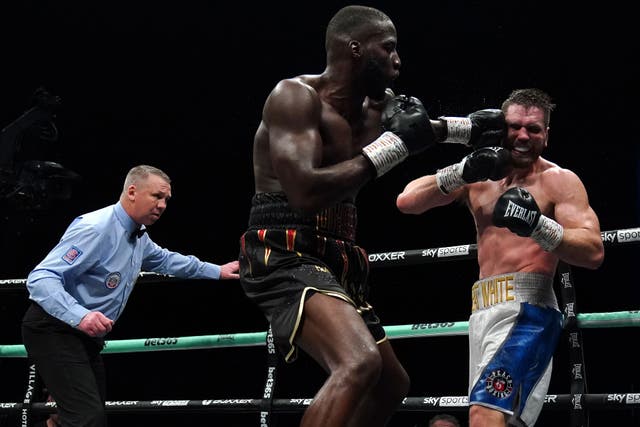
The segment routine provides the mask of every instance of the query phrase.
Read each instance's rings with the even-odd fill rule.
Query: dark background
[[[4,207],[0,220],[0,278],[23,278],[45,256],[74,217],[117,201],[126,172],[137,163],[159,166],[172,177],[173,198],[162,220],[149,231],[159,245],[221,264],[236,258],[253,191],[251,147],[264,99],[279,79],[324,70],[324,27],[343,2],[294,3],[278,2],[220,4],[208,1],[171,2],[31,2],[0,6],[0,127],[5,127],[31,106],[30,97],[39,85],[63,99],[56,121],[61,136],[40,159],[58,162],[82,177],[70,200],[60,202],[43,212],[24,212]],[[546,157],[576,172],[583,180],[603,231],[637,227],[640,221],[638,196],[640,148],[637,139],[637,24],[626,2],[614,0],[601,4],[532,1],[364,2],[384,10],[396,24],[403,68],[394,90],[420,97],[432,115],[464,115],[481,108],[497,107],[513,88],[538,87],[550,93],[557,104]],[[263,347],[106,355],[110,400],[259,398],[264,384],[266,360]],[[265,320],[243,295],[238,282],[140,284],[109,339],[204,335],[267,330]],[[371,253],[472,243],[475,235],[471,215],[461,206],[442,207],[418,216],[404,216],[395,209],[395,198],[408,181],[458,160],[469,151],[461,146],[438,146],[408,161],[367,186],[359,196],[359,241]],[[469,287],[478,275],[475,260],[412,267],[375,269],[372,275],[372,303],[386,325],[466,320],[469,313]],[[394,345],[412,380],[411,396],[465,395],[467,384],[466,337],[394,340]],[[600,270],[574,269],[579,311],[589,313],[640,309],[640,290],[633,276],[639,253],[636,245],[608,249]],[[640,392],[640,374],[630,346],[638,341],[637,328],[583,330],[590,393]],[[112,425],[257,425],[257,415],[112,416]],[[312,397],[324,378],[319,369],[302,354],[298,362],[281,369],[276,397]],[[26,291],[4,291],[0,299],[1,344],[20,344],[19,320],[27,304]],[[26,360],[0,359],[0,401],[20,401],[25,393]],[[564,340],[559,345],[550,393],[567,394],[570,375]],[[593,412],[592,426],[639,425],[638,411]],[[544,412],[538,425],[567,426],[569,418],[562,412]],[[391,424],[403,427],[426,421],[428,414],[397,414]],[[298,415],[281,416],[281,425],[296,424]]]

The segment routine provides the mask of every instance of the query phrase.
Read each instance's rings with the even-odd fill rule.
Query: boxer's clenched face
[[[508,107],[505,115],[508,131],[504,147],[510,150],[512,157],[514,166],[518,168],[525,168],[532,164],[541,154],[547,145],[548,135],[549,128],[545,126],[544,117],[544,112],[540,109],[536,107],[526,107],[521,105],[513,104]]]

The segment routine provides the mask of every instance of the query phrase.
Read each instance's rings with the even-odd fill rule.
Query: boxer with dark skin
[[[254,140],[253,161],[255,188],[248,228],[241,238],[240,265],[241,284],[248,297],[258,305],[271,325],[277,347],[288,363],[296,359],[297,349],[302,349],[329,374],[302,417],[301,426],[384,426],[409,391],[409,378],[395,354],[373,309],[367,302],[368,262],[366,252],[355,243],[356,215],[355,200],[360,188],[409,157],[450,136],[446,120],[430,120],[423,105],[415,98],[395,95],[389,88],[398,76],[401,62],[396,48],[397,40],[396,29],[388,16],[376,9],[363,6],[347,6],[336,13],[328,25],[326,33],[327,66],[321,74],[299,76],[279,81],[267,98]],[[503,116],[492,112],[477,112],[470,125],[473,130],[465,143],[490,138],[503,124]]]

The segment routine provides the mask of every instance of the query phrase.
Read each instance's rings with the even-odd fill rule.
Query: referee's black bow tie
[[[133,239],[134,236],[138,238],[142,237],[146,232],[147,231],[146,228],[139,228],[135,230],[134,230],[131,235]]]

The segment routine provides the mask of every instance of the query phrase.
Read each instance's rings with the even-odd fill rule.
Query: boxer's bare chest
[[[322,148],[323,152],[322,161],[323,166],[335,164],[352,158],[360,152],[364,146],[370,143],[378,137],[381,133],[379,117],[379,113],[368,110],[363,110],[362,115],[356,118],[347,119],[331,109],[326,109],[322,114],[320,126],[320,133],[323,141]]]

